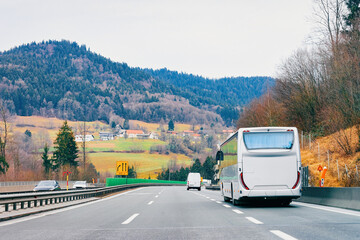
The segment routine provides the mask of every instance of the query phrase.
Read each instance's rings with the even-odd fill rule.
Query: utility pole
[[[82,143],[83,153],[83,177],[85,180],[86,166],[86,140],[85,142],[86,134],[86,123],[84,120],[83,125],[83,139]]]

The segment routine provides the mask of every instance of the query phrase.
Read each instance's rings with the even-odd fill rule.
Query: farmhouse
[[[126,135],[127,133],[128,138],[138,138],[139,134],[140,136],[145,135],[143,131],[141,130],[126,130]]]
[[[114,134],[110,132],[99,132],[100,140],[104,141],[113,140],[114,140]]]
[[[92,135],[85,135],[85,142],[92,141],[94,140],[94,136]],[[83,142],[83,135],[76,135],[75,137],[75,141],[78,142]]]

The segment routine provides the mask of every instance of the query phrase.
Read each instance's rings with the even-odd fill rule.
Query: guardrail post
[[[24,209],[24,202],[21,202],[21,209]]]
[[[27,206],[29,208],[31,208],[31,201],[26,202],[28,203]]]
[[[50,204],[54,203],[53,202],[53,198],[48,199],[50,200]]]
[[[40,199],[40,206],[43,206],[43,201],[44,200]]]
[[[34,207],[37,207],[37,200],[35,200],[34,203]]]
[[[5,211],[8,211],[9,209],[9,204],[5,204]]]
[[[45,205],[48,205],[48,199],[45,199]]]
[[[13,210],[16,210],[16,204],[18,203],[13,203]]]

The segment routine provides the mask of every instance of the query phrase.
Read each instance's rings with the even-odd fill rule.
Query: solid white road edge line
[[[297,239],[279,230],[270,230],[270,232],[285,240],[297,240]]]
[[[239,210],[235,209],[236,210],[232,210],[236,213],[239,214],[243,214],[243,212]]]
[[[247,217],[245,218],[252,222],[256,224],[264,224],[262,222],[252,217]]]
[[[125,195],[131,192],[138,191],[144,188],[139,188],[134,190],[133,190],[123,193],[118,194],[113,196],[98,200],[87,203],[81,204],[74,206],[68,207],[61,209],[51,211],[43,213],[40,214],[42,215],[37,215],[26,217],[21,218],[19,219],[9,220],[5,222],[1,223],[0,222],[0,227],[9,225],[26,221],[54,214],[66,211],[72,210],[77,208],[86,206],[100,202],[112,199],[120,196]]]
[[[307,207],[312,208],[328,211],[338,213],[350,215],[360,217],[360,212],[344,209],[333,207],[325,206],[321,206],[313,204],[298,202],[293,202],[292,205],[298,205]]]
[[[150,205],[155,201],[151,201],[147,204]]]
[[[124,224],[128,224],[136,218],[139,214],[140,213],[135,213],[137,214],[134,214],[126,220],[123,222],[121,223]]]

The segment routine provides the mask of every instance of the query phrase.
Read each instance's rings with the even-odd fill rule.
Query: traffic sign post
[[[118,175],[127,176],[128,174],[128,161],[117,161],[116,164],[116,175]]]
[[[67,180],[67,192],[68,190],[68,175],[72,172],[68,171],[64,171],[63,173],[63,177],[66,172]]]
[[[324,167],[322,170],[321,178],[320,183],[320,187],[323,187],[324,185],[325,175],[327,171],[327,167]]]

